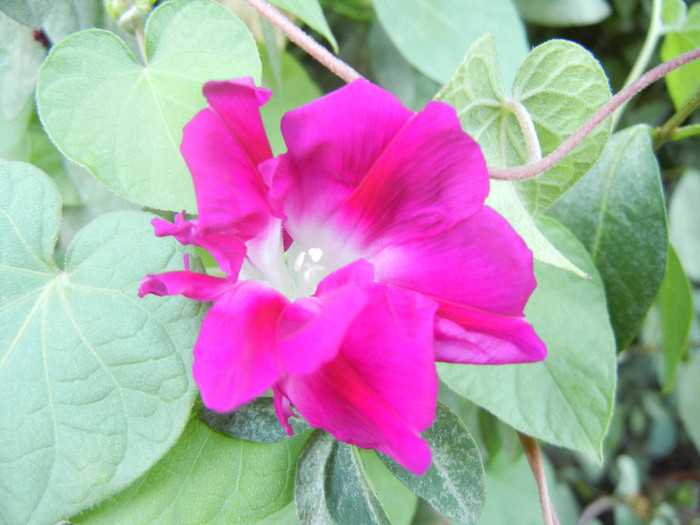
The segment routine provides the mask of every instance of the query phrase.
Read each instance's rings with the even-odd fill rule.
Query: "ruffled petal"
[[[277,338],[277,324],[284,309],[290,301],[276,291],[263,284],[253,281],[242,281],[237,283],[225,294],[218,298],[206,315],[194,351],[193,375],[200,390],[204,405],[215,411],[226,412],[233,410],[264,393],[278,381],[281,373],[276,360]]]
[[[544,345],[524,318],[524,308],[536,284],[533,271],[532,253],[505,220],[490,208],[485,207],[467,220],[440,234],[418,238],[406,243],[388,247],[372,258],[378,280],[419,292],[437,301],[439,305],[437,316],[452,321],[437,324],[436,338],[437,358],[453,362],[494,364],[543,360],[546,352]]]
[[[342,441],[365,448],[373,448],[392,456],[402,465],[417,474],[423,473],[430,465],[431,455],[429,447],[419,434],[432,423],[435,411],[438,387],[433,354],[433,321],[436,304],[414,293],[376,283],[373,287],[367,306],[355,317],[337,357],[310,374],[285,376],[280,384],[280,389],[310,425],[326,430]]]
[[[182,295],[189,298],[204,302],[213,301],[233,285],[230,280],[190,271],[175,271],[154,275],[150,274],[142,279],[138,293],[139,298],[151,293],[159,296],[172,295]]]
[[[245,256],[244,243],[268,229],[272,216],[267,200],[267,188],[255,166],[272,155],[258,108],[267,101],[271,93],[261,88],[256,88],[250,78],[226,82],[211,82],[205,85],[204,92],[210,107],[199,112],[184,128],[181,150],[193,178],[198,208],[198,219],[194,221],[177,220],[170,229],[161,223],[161,235],[174,235],[180,242],[196,244],[208,250],[228,275],[236,275],[242,263],[241,253]]]
[[[357,314],[366,305],[367,293],[358,285],[351,283],[329,293],[311,298],[301,298],[287,306],[282,315],[279,327],[280,337],[278,350],[280,362],[285,371],[292,374],[306,374],[314,371],[324,363],[336,357],[349,327]]]
[[[543,360],[546,356],[546,346],[535,332],[533,327],[522,317],[510,317],[472,309],[463,306],[442,304],[435,325],[435,359],[438,361],[469,364],[487,364],[491,365],[534,362]]]
[[[426,235],[406,243],[389,246],[372,258],[378,280],[420,292],[435,299],[511,316],[522,316],[524,308],[536,285],[533,269],[533,254],[523,241],[500,215],[488,207],[483,207],[479,212],[438,235]]]
[[[276,210],[283,213],[287,219],[285,226],[293,238],[306,243],[302,237],[315,235],[310,228],[317,230],[342,202],[348,198],[404,124],[411,118],[412,114],[391,94],[364,80],[358,80],[313,102],[287,113],[282,119],[281,128],[289,152],[259,167],[271,187],[270,198]]]
[[[208,251],[217,262],[221,270],[228,276],[234,277],[238,275],[242,264],[246,256],[246,244],[234,236],[223,234],[218,231],[199,227],[197,220],[189,221],[184,220],[184,212],[176,215],[173,223],[157,218],[152,220],[156,236],[172,236],[184,245],[196,245]]]
[[[344,232],[348,243],[366,254],[374,253],[385,246],[405,242],[417,236],[434,235],[469,217],[482,208],[489,186],[486,164],[479,146],[463,131],[454,109],[442,102],[432,102],[408,121],[382,153],[352,195],[336,212],[329,222],[329,228]]]

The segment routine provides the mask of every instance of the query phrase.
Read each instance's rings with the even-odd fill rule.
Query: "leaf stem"
[[[505,106],[514,114],[517,119],[525,140],[528,157],[528,163],[539,161],[542,157],[541,148],[535,126],[529,113],[523,105],[512,99],[507,99]]]
[[[659,129],[654,141],[654,148],[657,150],[670,140],[673,135],[679,131],[679,127],[700,105],[700,88],[698,88],[694,94],[685,102],[683,106],[670,117]]]
[[[583,126],[567,139],[555,150],[539,161],[521,166],[507,168],[493,167],[488,167],[491,178],[506,180],[522,180],[532,178],[549,169],[558,163],[586,138],[596,127],[604,121],[620,106],[639,92],[660,79],[670,72],[688,63],[700,58],[700,47],[682,54],[650,70],[627,87],[623,89],[597,111]]]
[[[649,28],[641,50],[623,86],[627,87],[640,77],[647,66],[653,54],[659,39],[665,33],[665,29],[662,23],[662,0],[653,0],[652,9]],[[613,129],[617,126],[626,106],[629,101],[625,101],[615,112],[613,116]]]
[[[518,436],[520,440],[537,484],[538,488],[544,523],[546,525],[560,525],[559,521],[551,501],[548,491],[542,456],[536,440],[528,435],[518,432]]]
[[[315,40],[293,23],[283,14],[265,0],[244,0],[250,5],[256,9],[259,13],[271,23],[280,29],[287,37],[320,63],[343,80],[348,83],[363,77],[359,73],[318,43]]]

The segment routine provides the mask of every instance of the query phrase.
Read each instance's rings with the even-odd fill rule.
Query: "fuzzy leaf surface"
[[[584,279],[554,267],[535,263],[535,274],[538,284],[525,310],[526,316],[547,346],[548,354],[544,361],[537,363],[491,366],[483,366],[439,363],[438,370],[441,378],[452,390],[489,411],[519,431],[555,445],[581,451],[599,459],[602,455],[602,444],[612,412],[617,370],[614,334],[609,322],[603,283],[585,249],[573,235],[552,219],[542,217],[537,224],[559,250],[590,275],[592,279]]]
[[[152,469],[122,492],[96,508],[72,519],[73,523],[89,525],[111,525],[117,523],[136,525],[170,525],[176,523],[191,525],[245,525],[256,522],[286,506],[292,500],[296,459],[309,436],[300,436],[271,445],[253,444],[229,438],[215,431],[194,416],[190,420],[179,441]]]
[[[65,155],[87,168],[110,189],[132,201],[157,209],[197,212],[192,181],[179,150],[183,126],[206,104],[201,92],[204,82],[250,76],[260,82],[260,61],[253,38],[240,20],[222,6],[210,0],[175,0],[161,5],[151,13],[145,31],[146,64],[141,64],[123,41],[111,32],[93,29],[73,34],[53,47],[40,72],[37,93],[38,112],[47,133]]]
[[[658,164],[653,149],[650,135],[646,126],[637,126],[615,134],[595,166],[547,212],[571,230],[589,251],[604,281],[612,323],[615,330],[618,349],[624,349],[637,333],[656,295],[664,275],[668,242],[668,234],[665,203]]]
[[[63,271],[55,264],[53,252],[60,221],[60,200],[57,188],[44,173],[28,164],[2,161],[0,165],[0,342],[0,515],[14,523],[40,524],[54,523],[121,490],[153,465],[176,441],[188,418],[196,390],[190,376],[191,354],[204,306],[181,298],[137,298],[138,283],[146,273],[182,269],[184,250],[178,243],[154,238],[149,213],[131,212],[104,215],[79,231],[68,250]]]
[[[485,500],[483,463],[478,447],[465,425],[452,410],[442,403],[438,403],[435,420],[431,427],[421,435],[429,442],[432,453],[432,462],[428,471],[421,476],[416,476],[399,465],[389,456],[378,454],[382,460],[396,477],[410,489],[443,515],[462,524],[474,524],[480,514]]]

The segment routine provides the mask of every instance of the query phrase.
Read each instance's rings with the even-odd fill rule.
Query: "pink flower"
[[[214,303],[205,317],[194,352],[194,375],[206,407],[228,412],[272,389],[279,420],[291,435],[292,407],[311,424],[350,444],[381,450],[418,475],[430,465],[430,449],[420,435],[434,419],[438,385],[435,360],[463,363],[494,364],[537,361],[544,358],[546,349],[524,317],[523,309],[535,286],[531,253],[505,220],[483,204],[488,191],[488,172],[477,144],[463,132],[452,107],[433,101],[416,115],[405,108],[390,94],[365,81],[357,81],[287,114],[281,122],[288,152],[273,159],[258,111],[271,94],[245,79],[228,82],[209,82],[203,89],[209,105],[185,127],[182,151],[193,176],[199,211],[198,220],[185,221],[182,213],[171,223],[155,218],[156,235],[174,235],[181,243],[202,246],[213,255],[226,277],[216,277],[185,271],[146,276],[138,294],[179,295]]]

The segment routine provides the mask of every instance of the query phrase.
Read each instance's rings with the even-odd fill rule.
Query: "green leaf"
[[[585,249],[574,236],[551,219],[542,217],[538,222],[539,227],[557,248],[593,278],[586,280],[556,268],[535,263],[537,286],[525,310],[526,316],[547,346],[548,355],[542,363],[490,366],[439,364],[438,369],[441,378],[452,390],[488,410],[515,429],[552,444],[581,451],[601,459],[603,439],[612,413],[616,378],[616,356],[614,336],[608,318],[603,283]]]
[[[332,46],[333,50],[338,53],[338,44],[332,32],[324,15],[320,4],[318,0],[271,0],[272,3],[292,13],[301,19],[313,29],[325,37]]]
[[[380,454],[382,460],[396,477],[417,495],[429,503],[436,510],[445,516],[464,524],[472,524],[476,522],[484,503],[484,474],[481,456],[477,446],[468,430],[455,413],[442,403],[438,403],[435,420],[431,427],[422,434],[430,446],[432,453],[432,461],[429,470],[421,476],[417,476],[400,466],[390,457]]]
[[[148,213],[132,212],[104,215],[81,230],[68,250],[64,272],[55,265],[53,253],[60,220],[60,202],[57,188],[40,170],[24,163],[2,161],[0,169],[0,333],[0,515],[14,523],[40,524],[53,523],[97,502],[125,487],[154,464],[176,441],[188,418],[196,390],[190,378],[191,352],[205,306],[182,298],[137,298],[138,283],[145,274],[182,268],[183,248],[173,239],[155,239]]]
[[[288,438],[276,415],[272,398],[261,397],[239,408],[235,411],[223,414],[205,408],[200,411],[200,418],[210,427],[231,437],[243,440],[259,443],[274,443]],[[290,422],[296,435],[312,429],[305,421],[298,418],[291,418]]]
[[[33,39],[31,29],[22,25],[11,18],[0,12],[0,57],[0,112],[0,119],[9,121],[13,120],[22,110],[32,95],[36,84],[38,70],[47,52],[41,44]]]
[[[485,203],[500,213],[511,225],[533,253],[534,258],[541,262],[573,273],[583,278],[588,278],[587,274],[562,255],[542,233],[539,229],[533,216],[527,211],[512,182],[491,179],[490,184],[490,191]]]
[[[507,79],[512,79],[519,65],[527,54],[529,48],[523,24],[511,0],[500,0],[496,2],[485,2],[480,0],[397,0],[372,0],[379,20],[394,44],[407,60],[420,71],[441,84],[449,80],[467,51],[477,38],[488,32],[494,35],[496,45],[502,60],[503,73]]]
[[[435,98],[451,104],[457,111],[463,127],[479,144],[489,165],[502,167],[521,165],[538,158],[538,144],[543,157],[549,154],[571,135],[610,99],[610,90],[606,76],[597,60],[584,48],[572,42],[561,40],[551,40],[535,48],[523,62],[514,81],[512,99],[506,96],[498,71],[498,63],[493,38],[485,36],[474,44],[453,77]],[[535,179],[513,184],[531,214],[537,215],[552,204],[592,167],[609,139],[611,124],[609,120],[597,128],[571,153],[552,168]]]
[[[691,287],[678,256],[673,248],[669,243],[666,269],[656,301],[661,313],[663,334],[664,362],[664,371],[663,390],[666,394],[672,387],[675,380],[678,364],[685,354],[694,313]]]
[[[677,26],[681,25],[685,22],[687,15],[687,6],[684,0],[663,0],[662,5],[662,14],[664,22],[668,27],[678,28]]]
[[[637,126],[614,134],[597,164],[547,212],[570,229],[589,251],[604,281],[610,314],[619,350],[624,349],[637,333],[656,295],[664,274],[668,242],[665,202],[657,160],[653,151],[652,142],[647,126]]]
[[[371,486],[375,491],[392,525],[411,525],[419,499],[403,484],[398,480],[379,458],[376,451],[357,448],[366,474]]]
[[[694,445],[697,451],[700,452],[700,403],[697,402],[700,397],[700,352],[696,352],[692,357],[689,362],[681,371],[679,375],[677,384],[678,400],[678,409],[679,415],[687,433]]]
[[[253,444],[229,438],[209,428],[196,417],[192,417],[179,441],[152,469],[125,490],[96,508],[72,519],[75,523],[90,525],[104,524],[157,525],[185,524],[189,525],[246,524],[254,523],[284,507],[291,501],[293,493],[295,461],[309,436],[300,436],[272,445]]]
[[[4,115],[0,111],[0,158],[8,160],[28,161],[30,153],[30,147],[29,126],[34,107],[33,100],[30,98],[17,116],[12,119],[6,119]]]
[[[670,240],[677,252],[686,274],[694,281],[700,281],[700,209],[697,204],[700,200],[700,171],[694,170],[688,170],[682,177],[675,189],[669,204],[669,218]]]
[[[415,111],[421,110],[433,97],[438,90],[440,86],[435,82],[419,72],[402,56],[393,44],[380,24],[376,20],[371,23],[367,40],[369,64],[376,82],[384,88],[397,96],[405,106]]]
[[[261,115],[274,154],[281,154],[287,150],[280,129],[280,123],[283,116],[286,112],[301,106],[321,96],[321,91],[298,61],[291,54],[284,52],[279,52],[281,60],[281,73],[278,81],[269,65],[266,49],[261,47],[261,58],[263,65],[263,85],[273,90],[273,95],[261,110]]]
[[[59,0],[54,3],[43,26],[44,31],[52,43],[56,43],[72,33],[86,29],[96,27],[103,27],[102,23],[107,14],[104,11],[103,2],[99,0]]]
[[[61,195],[61,200],[64,207],[80,206],[82,202],[77,190],[67,174],[64,165],[62,156],[48,138],[35,115],[29,127],[30,153],[29,158],[29,162],[43,171],[51,177],[57,185]]]
[[[151,15],[145,29],[147,65],[141,65],[119,38],[112,33],[101,30],[89,30],[72,35],[53,47],[40,73],[37,94],[38,112],[49,136],[67,157],[85,166],[110,189],[134,202],[160,209],[196,211],[192,180],[179,150],[183,126],[206,104],[200,90],[205,82],[252,75],[259,82],[260,64],[254,41],[242,22],[222,6],[209,0],[176,0],[160,5]]]
[[[579,26],[597,24],[610,16],[612,10],[606,0],[514,0],[523,18],[529,22],[546,26],[558,27]]]
[[[478,521],[478,525],[502,525],[506,524],[529,525],[542,525],[542,511],[539,503],[537,486],[524,453],[514,460],[510,460],[506,454],[500,454],[490,460],[486,470],[486,489],[487,497],[483,512]],[[545,456],[544,464],[549,493],[561,524],[576,524],[580,516],[574,495],[567,485],[557,481],[555,472]]]
[[[374,491],[367,480],[361,460],[356,449],[335,439],[332,435],[319,430],[311,439],[298,461],[295,486],[295,497],[298,517],[301,525],[335,525],[376,524],[389,525],[389,520]]]
[[[663,61],[667,61],[678,55],[696,48],[700,46],[700,4],[694,4],[690,6],[685,24],[679,29],[666,33],[660,49],[660,55]],[[700,83],[700,64],[697,60],[667,74],[665,79],[671,98],[676,109],[680,108],[692,94],[696,92]]]
[[[20,23],[33,29],[38,29],[42,24],[51,9],[54,0],[0,0],[0,10]]]

